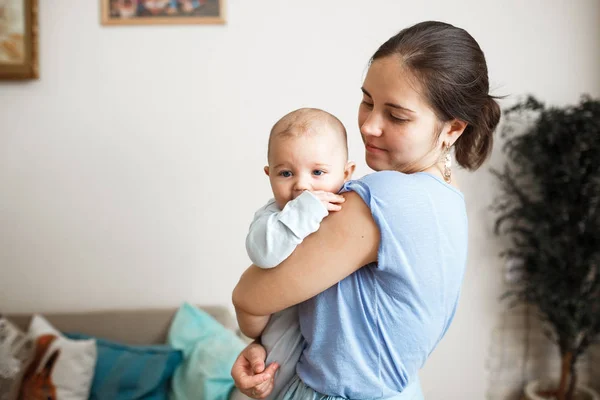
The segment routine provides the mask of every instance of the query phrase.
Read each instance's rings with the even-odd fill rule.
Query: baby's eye
[[[323,175],[325,172],[322,170],[314,170],[313,173],[314,175],[319,176]]]
[[[280,174],[279,175],[283,177],[291,177],[292,175],[291,171],[282,171],[278,173]]]

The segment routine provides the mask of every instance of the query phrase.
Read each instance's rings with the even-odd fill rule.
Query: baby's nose
[[[297,191],[300,191],[311,190],[311,186],[308,180],[306,179],[298,179],[296,182],[294,189]]]

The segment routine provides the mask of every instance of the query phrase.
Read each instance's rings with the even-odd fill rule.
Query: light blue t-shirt
[[[445,333],[454,316],[465,270],[467,251],[467,218],[463,194],[434,175],[426,173],[405,174],[392,171],[381,171],[344,184],[343,191],[356,191],[370,208],[381,234],[378,262],[364,267],[332,287],[300,305],[300,325],[307,344],[297,368],[300,379],[311,388],[323,394],[353,399],[414,398],[414,385],[420,393],[417,372]]]

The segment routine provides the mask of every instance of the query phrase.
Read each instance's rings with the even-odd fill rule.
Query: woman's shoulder
[[[364,198],[367,196],[386,197],[391,196],[399,199],[414,198],[418,198],[424,195],[435,193],[436,197],[441,196],[457,196],[462,200],[464,200],[462,193],[457,189],[431,174],[427,173],[418,173],[408,174],[396,171],[380,171],[368,174],[356,180],[349,181],[344,184],[342,191],[355,191]]]

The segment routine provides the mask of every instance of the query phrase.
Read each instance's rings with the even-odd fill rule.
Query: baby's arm
[[[272,268],[278,265],[288,258],[302,241],[313,232],[317,231],[322,220],[328,215],[328,211],[324,204],[312,193],[306,191],[295,199],[288,202],[283,210],[279,210],[274,200],[256,212],[254,219],[250,226],[246,241],[247,252],[253,264],[263,268]]]

